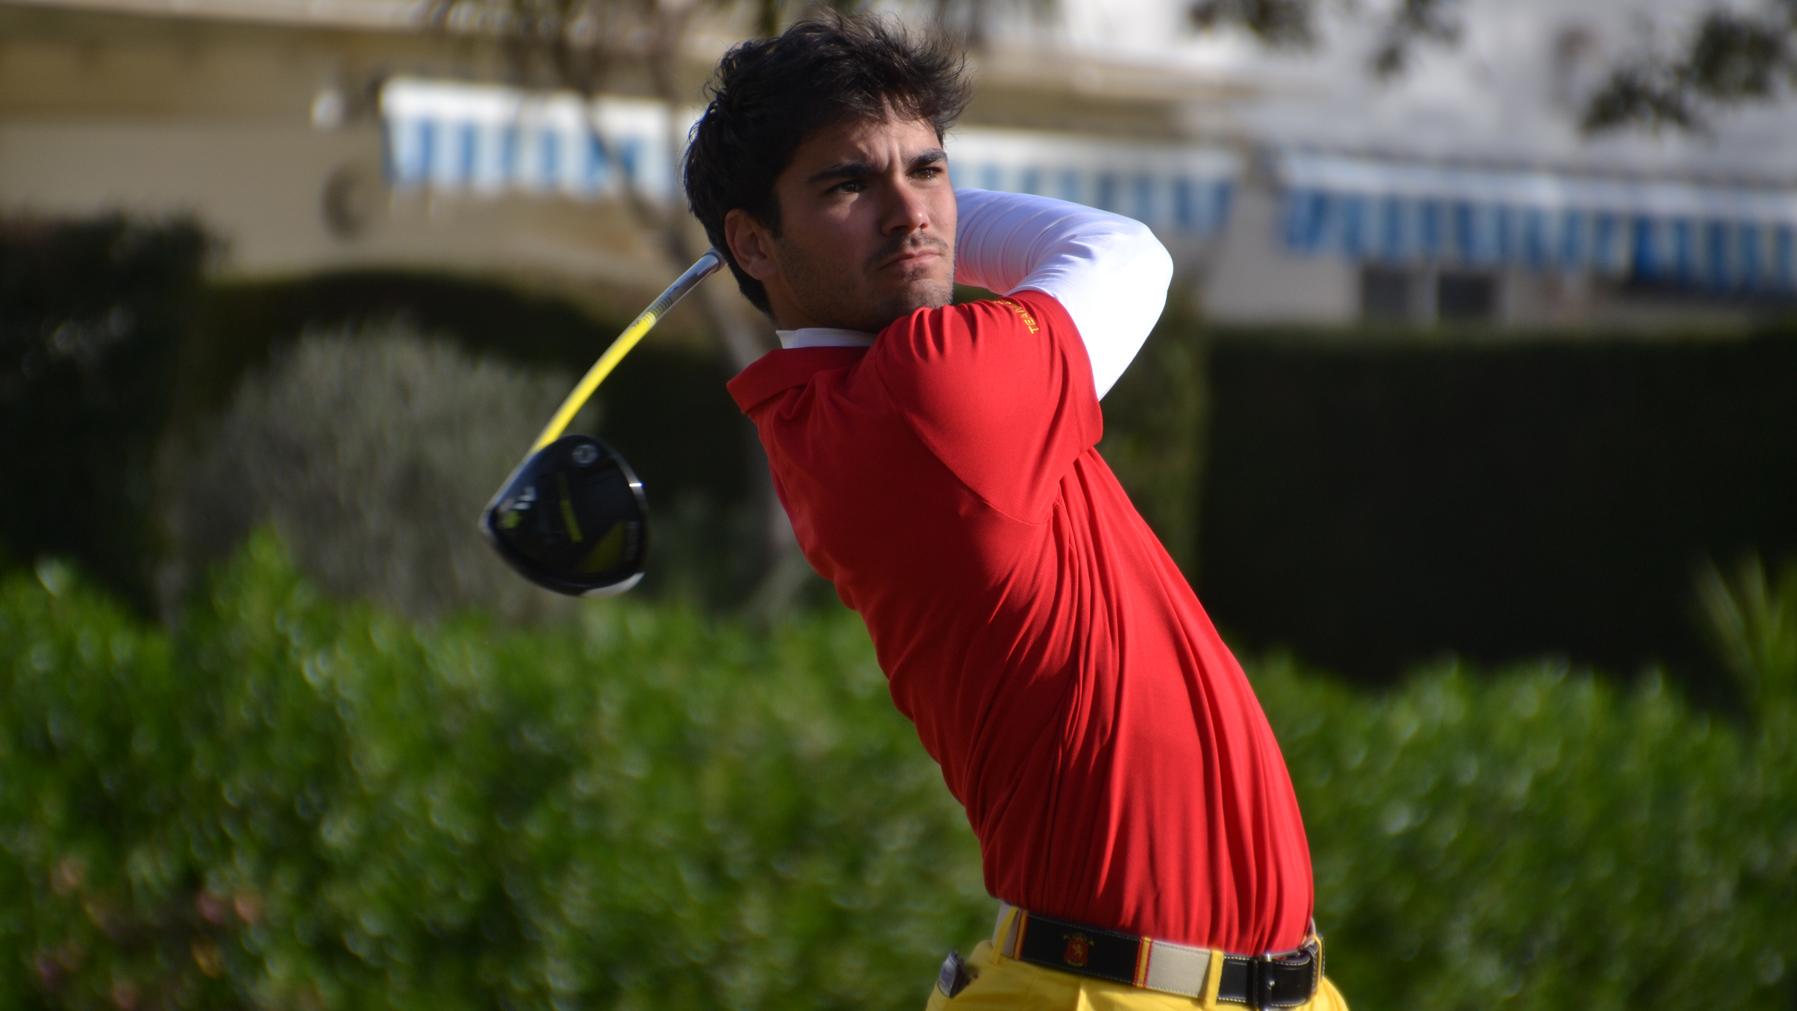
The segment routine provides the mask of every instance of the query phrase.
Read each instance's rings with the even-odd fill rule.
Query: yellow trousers
[[[1121,1011],[1243,1011],[1243,1005],[1155,992],[1105,980],[1055,971],[999,955],[989,939],[978,944],[965,964],[972,981],[952,999],[934,986],[925,1011]],[[1347,1011],[1347,1004],[1332,983],[1325,977],[1311,1001],[1292,1011]]]

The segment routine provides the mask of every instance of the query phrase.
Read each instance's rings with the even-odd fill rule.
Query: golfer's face
[[[775,320],[782,327],[828,326],[873,332],[918,308],[946,305],[952,296],[956,204],[945,154],[932,126],[924,120],[887,118],[846,122],[817,132],[802,143],[774,186],[780,211],[779,234],[757,228],[760,268]]]

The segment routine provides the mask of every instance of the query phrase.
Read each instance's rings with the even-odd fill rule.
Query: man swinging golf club
[[[864,619],[894,697],[965,809],[981,848],[985,885],[1000,905],[994,938],[943,965],[929,1008],[1346,1007],[1321,970],[1308,846],[1285,763],[1251,687],[1174,564],[1099,456],[1100,399],[1123,372],[1162,310],[1172,269],[1168,253],[1139,222],[1058,200],[954,188],[942,138],[968,97],[959,57],[936,42],[917,42],[878,20],[821,16],[725,56],[685,159],[690,205],[748,298],[772,317],[782,344],[730,381],[730,393],[759,431],[779,494],[808,561]],[[1004,296],[950,306],[956,279]]]

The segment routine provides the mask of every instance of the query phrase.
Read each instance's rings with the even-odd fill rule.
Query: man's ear
[[[739,208],[727,212],[724,221],[725,238],[735,262],[751,277],[764,283],[779,272],[773,256],[771,232],[750,213]]]

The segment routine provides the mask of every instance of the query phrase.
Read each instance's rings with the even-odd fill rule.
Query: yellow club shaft
[[[715,251],[708,250],[625,328],[581,379],[537,438],[530,451],[534,454],[559,438],[601,383],[659,320],[694,287],[722,265],[722,260]]]

